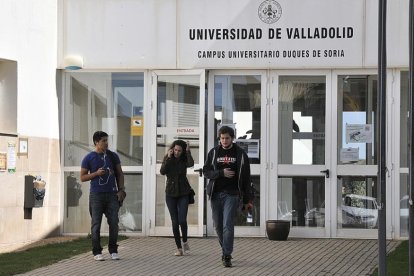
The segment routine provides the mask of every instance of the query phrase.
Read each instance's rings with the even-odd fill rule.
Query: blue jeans
[[[222,253],[224,256],[228,256],[232,254],[233,250],[234,238],[234,219],[236,215],[238,207],[239,207],[240,199],[238,195],[232,195],[222,192],[214,193],[211,198],[211,203],[213,222],[220,244],[222,248]]]
[[[180,235],[179,227],[181,227],[182,237],[183,242],[187,242],[188,228],[187,221],[187,217],[189,201],[189,196],[187,195],[179,197],[173,197],[166,195],[166,202],[170,215],[172,223],[172,228],[174,236],[175,241],[177,248],[182,248],[181,242]]]
[[[103,214],[106,216],[109,227],[109,240],[108,249],[109,253],[117,253],[118,224],[119,220],[118,213],[120,206],[116,193],[109,192],[107,193],[90,193],[89,198],[89,211],[92,219],[91,226],[91,230],[93,251],[93,255],[102,254],[102,249],[100,241],[100,231]]]

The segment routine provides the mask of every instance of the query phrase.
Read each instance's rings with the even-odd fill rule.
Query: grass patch
[[[407,240],[401,243],[396,249],[387,256],[387,274],[390,275],[409,275],[409,244]],[[377,276],[378,274],[378,268],[373,272],[372,276]]]
[[[58,262],[61,260],[69,258],[73,256],[87,252],[92,250],[91,237],[82,237],[71,241],[49,244],[28,249],[23,251],[6,253],[0,254],[0,275],[12,275],[26,272]],[[101,237],[101,243],[104,248],[108,243],[108,237]],[[128,237],[123,236],[118,236],[118,242],[125,239]]]

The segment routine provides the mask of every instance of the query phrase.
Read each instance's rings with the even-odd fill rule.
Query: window
[[[279,80],[279,112],[278,110],[279,118],[279,163],[296,165],[301,164],[313,165],[325,163],[325,120],[326,85],[324,76],[281,76]]]
[[[119,212],[120,221],[119,226],[120,231],[133,232],[142,232],[143,168],[143,139],[144,109],[144,73],[107,73],[71,72],[66,74],[64,95],[65,99],[64,147],[65,193],[65,204],[64,233],[90,233],[90,218],[88,206],[89,185],[81,185],[79,179],[80,165],[82,160],[87,153],[94,149],[92,138],[95,131],[102,130],[109,134],[109,147],[119,154],[125,177],[125,185],[128,195]],[[108,224],[102,223],[102,232],[108,232]]]
[[[0,59],[0,119],[0,134],[17,134],[17,69],[17,62],[13,61],[6,60]]]
[[[218,133],[216,128],[222,125],[234,125],[235,131],[235,138],[245,142],[256,139],[260,140],[261,136],[261,76],[215,76],[214,97],[215,125],[215,135]],[[260,148],[250,148],[245,151],[249,154],[251,164],[260,164]]]
[[[97,130],[103,130],[109,134],[109,146],[119,154],[123,166],[142,166],[143,144],[143,128],[144,92],[143,73],[69,73],[66,78],[67,86],[65,112],[65,166],[80,166],[81,160],[93,147],[92,135]]]
[[[321,177],[278,177],[278,184],[278,219],[291,221],[292,227],[325,227],[325,180]]]
[[[375,119],[377,114],[377,76],[338,76],[338,164],[373,165],[377,164],[376,141],[377,137],[375,134],[376,123]],[[352,161],[345,158],[340,154],[347,149],[356,149],[359,157]]]

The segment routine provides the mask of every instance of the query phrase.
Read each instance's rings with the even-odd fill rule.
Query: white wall
[[[58,5],[56,0],[0,0],[0,60],[13,60],[12,66],[2,66],[0,73],[0,79],[16,80],[16,73],[10,78],[10,73],[17,69],[17,87],[3,86],[7,93],[17,93],[17,111],[6,116],[17,117],[17,131],[18,137],[0,136],[0,152],[7,152],[8,143],[12,142],[18,147],[19,137],[25,136],[28,140],[28,154],[23,156],[16,156],[16,172],[0,172],[0,181],[3,190],[9,192],[0,194],[0,252],[9,251],[20,247],[29,242],[60,233],[61,222],[62,198],[61,194],[63,189],[61,184],[59,134],[59,114],[56,87],[57,47],[57,11]],[[40,175],[46,182],[46,193],[42,208],[32,208],[32,219],[24,219],[24,179],[27,174]],[[8,119],[0,116],[0,120]],[[2,61],[3,65],[9,61]]]
[[[63,0],[63,8],[64,18],[62,28],[63,32],[62,57],[73,55],[83,57],[84,68],[105,69],[109,68],[130,69],[170,69],[176,67],[176,0],[137,0],[133,1],[77,0]],[[59,67],[63,66],[62,60]]]
[[[409,67],[409,0],[394,0],[388,1],[387,16],[387,57],[388,67]],[[379,1],[371,0],[377,2]]]
[[[57,0],[44,0],[40,1],[34,0],[0,0],[0,59],[7,59],[17,61],[18,74],[17,75],[18,85],[17,89],[18,93],[18,135],[54,138],[59,138],[58,109],[55,78],[57,65]]]

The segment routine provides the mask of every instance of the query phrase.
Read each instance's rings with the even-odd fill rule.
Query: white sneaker
[[[102,254],[98,254],[94,256],[94,260],[97,261],[104,261],[104,258]]]
[[[177,251],[173,254],[176,256],[183,256],[183,250],[181,249],[177,249]]]
[[[185,253],[189,253],[190,251],[189,243],[188,242],[184,242],[183,245],[183,249]]]
[[[111,255],[111,259],[114,260],[120,260],[120,258],[118,254],[119,253],[112,253]]]

